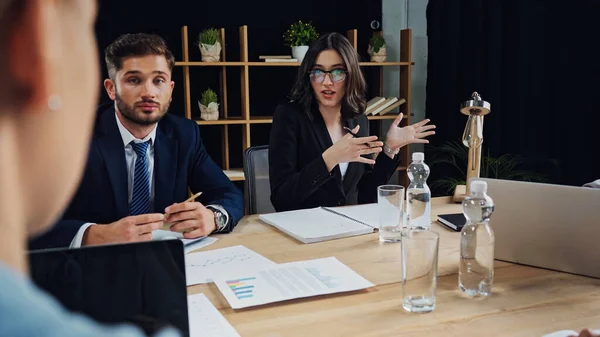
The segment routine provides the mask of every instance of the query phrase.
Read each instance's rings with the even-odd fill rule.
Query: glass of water
[[[401,250],[402,258],[402,300],[403,308],[410,312],[430,312],[434,310],[436,301],[437,273],[439,241],[439,234],[428,230],[416,230],[406,229],[402,234]]]
[[[401,235],[404,225],[404,214],[403,210],[404,202],[405,188],[400,185],[383,185],[378,187],[378,204],[379,226],[379,241],[384,243],[401,241]]]

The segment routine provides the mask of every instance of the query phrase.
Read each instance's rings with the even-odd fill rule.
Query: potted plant
[[[314,26],[310,23],[304,23],[300,20],[290,26],[288,30],[285,32],[283,37],[285,42],[285,45],[292,48],[292,52],[293,58],[297,59],[299,63],[303,61],[304,56],[308,50],[310,44],[316,40],[319,36]]]
[[[386,61],[386,45],[384,37],[379,33],[374,32],[370,39],[368,49],[368,53],[371,57],[371,62],[382,62]]]
[[[213,28],[209,28],[201,31],[198,37],[198,44],[202,57],[202,62],[218,62],[220,59],[221,48],[222,48],[220,41],[220,35],[217,29]]]
[[[201,99],[199,102],[199,106],[201,113],[201,119],[206,120],[217,120],[219,117],[219,113],[217,97],[216,93],[211,89],[209,88],[202,93]]]
[[[507,153],[497,157],[491,156],[488,148],[487,154],[482,154],[481,168],[480,177],[510,180],[538,182],[551,182],[550,176],[532,169],[535,166],[552,167],[558,170],[558,164],[553,160],[542,158],[535,159],[527,158],[514,154]],[[465,177],[468,160],[468,148],[460,141],[453,140],[436,147],[430,147],[431,158],[428,163],[430,167],[445,172],[444,176],[434,180],[429,184],[432,189],[439,190],[443,195],[452,194],[458,185],[466,185]]]

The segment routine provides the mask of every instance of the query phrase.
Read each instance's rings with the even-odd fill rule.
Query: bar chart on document
[[[225,278],[215,278],[214,282],[231,306],[235,309],[298,298],[356,290],[370,287],[374,285],[334,258],[328,258],[294,262],[275,265],[253,272],[238,272],[235,277]]]
[[[248,277],[250,278],[245,278],[226,281],[227,286],[229,287],[235,296],[239,299],[249,298],[254,296],[254,285],[252,281],[256,281],[256,277]]]

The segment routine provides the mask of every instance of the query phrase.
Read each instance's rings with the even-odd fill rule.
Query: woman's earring
[[[62,105],[62,101],[61,97],[55,94],[51,94],[48,100],[48,106],[51,111],[57,111],[61,109]]]

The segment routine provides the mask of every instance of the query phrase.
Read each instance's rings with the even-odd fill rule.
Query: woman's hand
[[[412,143],[429,143],[429,141],[423,138],[435,134],[435,131],[428,131],[435,129],[436,125],[425,125],[431,121],[426,119],[415,124],[403,127],[398,127],[403,117],[401,112],[390,127],[387,133],[385,144],[394,150]]]
[[[372,136],[355,138],[349,133],[348,133],[326,150],[322,156],[329,172],[339,163],[350,162],[358,162],[370,164],[374,164],[376,162],[372,159],[366,158],[360,156],[381,152],[382,150],[383,142],[377,140],[378,136]],[[355,134],[359,131],[360,125],[358,125],[351,131]]]

